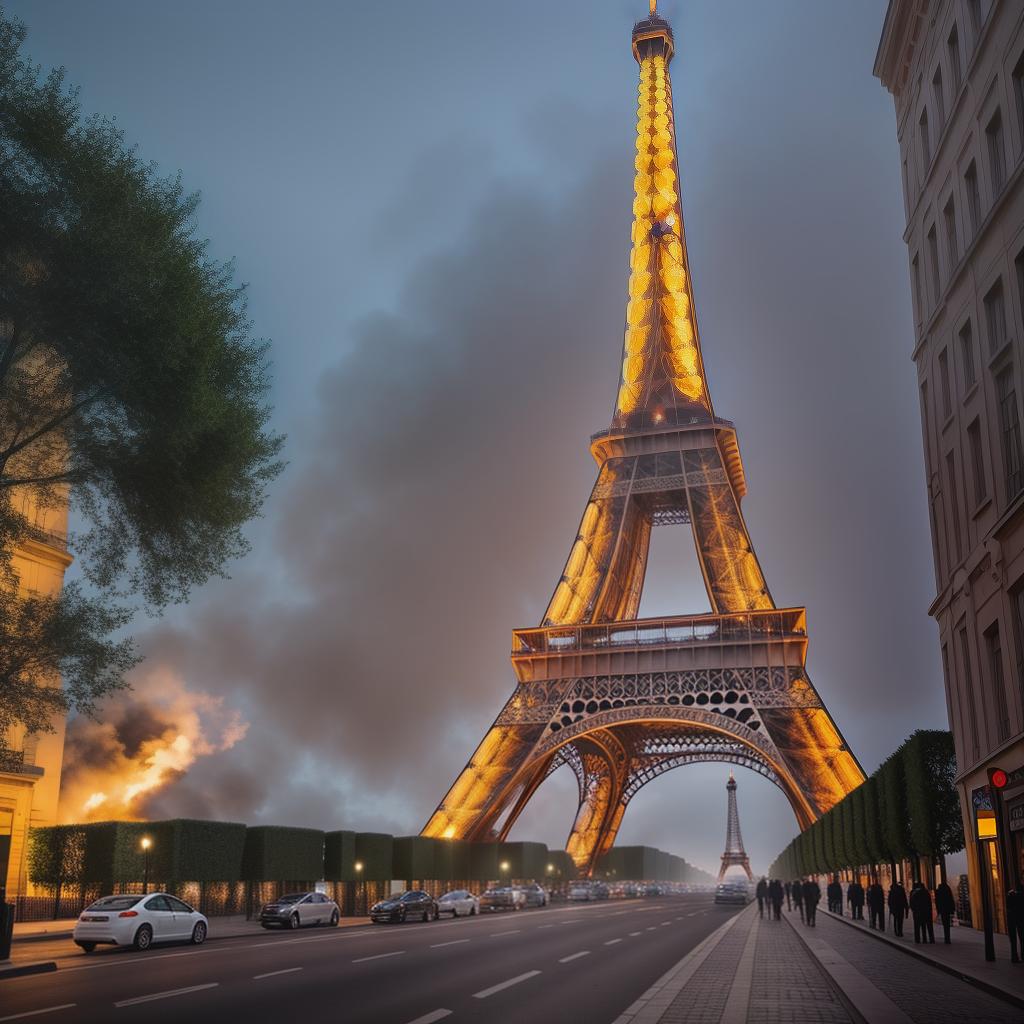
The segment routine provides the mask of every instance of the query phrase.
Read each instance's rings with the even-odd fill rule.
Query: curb
[[[21,936],[15,935],[12,938],[12,944],[16,944],[28,942],[35,942],[66,938],[70,938],[74,935],[71,929],[66,931],[59,931],[35,933]]]
[[[0,981],[10,978],[45,973],[53,972],[57,970],[56,962],[52,961],[46,961],[14,966],[5,966],[0,963]]]
[[[841,921],[848,926],[885,944],[934,967],[1019,1008],[1024,1008],[1024,997],[1014,992],[946,963],[930,957],[922,952],[890,939],[887,935],[856,925],[851,921],[827,911],[818,911],[828,915],[831,919]]]

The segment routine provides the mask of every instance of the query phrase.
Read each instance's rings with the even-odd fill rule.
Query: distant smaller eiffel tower
[[[737,786],[734,776],[731,772],[727,783],[728,801],[728,809],[727,832],[725,850],[722,856],[718,882],[722,881],[728,869],[733,866],[739,866],[743,868],[748,878],[752,883],[753,879],[748,857],[744,849],[738,817],[736,794]]]

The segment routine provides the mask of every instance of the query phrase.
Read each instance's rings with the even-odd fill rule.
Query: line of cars
[[[374,904],[369,910],[372,923],[403,923],[409,920],[416,920],[425,922],[437,920],[447,913],[453,918],[503,910],[515,911],[528,907],[544,907],[550,900],[549,892],[535,882],[525,885],[491,887],[478,897],[467,890],[456,890],[446,893],[436,900],[423,890],[411,890],[394,894]]]

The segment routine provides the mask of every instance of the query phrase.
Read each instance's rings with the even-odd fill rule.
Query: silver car
[[[278,927],[295,929],[308,925],[328,924],[336,927],[340,919],[340,911],[336,903],[320,892],[298,892],[284,895],[262,907],[259,919],[263,928]]]
[[[94,902],[81,913],[73,929],[73,940],[85,953],[90,953],[100,944],[127,946],[132,945],[139,950],[148,950],[155,942],[174,941],[189,941],[198,946],[205,941],[208,929],[207,917],[169,893],[158,892],[145,895],[113,895],[104,897]]]
[[[478,914],[479,902],[476,896],[465,890],[456,890],[445,894],[438,900],[438,915],[451,914],[453,918],[460,916],[472,916]]]

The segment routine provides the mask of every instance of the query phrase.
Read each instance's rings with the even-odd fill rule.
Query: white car
[[[438,900],[438,915],[451,914],[453,918],[460,916],[472,916],[478,913],[479,901],[473,894],[465,890],[456,890],[445,894]]]
[[[179,899],[167,893],[158,892],[145,895],[111,895],[97,900],[82,912],[73,930],[73,941],[87,953],[91,953],[99,943],[133,947],[139,950],[149,949],[154,942],[175,941],[188,941],[196,945],[202,944],[207,937],[208,922],[206,917]]]

